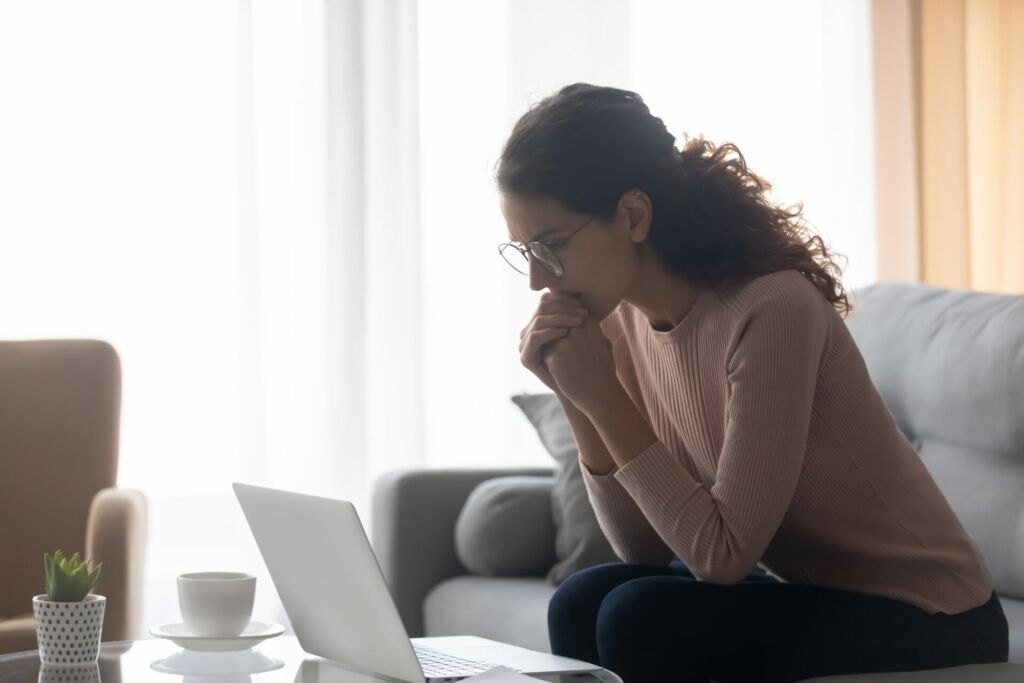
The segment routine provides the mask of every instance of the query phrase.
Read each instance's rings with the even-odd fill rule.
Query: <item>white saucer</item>
[[[205,652],[219,652],[245,650],[250,648],[264,640],[278,636],[284,633],[284,627],[279,624],[251,621],[239,636],[231,637],[205,637],[192,634],[183,623],[170,624],[151,628],[149,632],[152,636],[168,639],[186,650]]]

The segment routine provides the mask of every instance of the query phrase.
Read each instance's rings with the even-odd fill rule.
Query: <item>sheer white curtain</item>
[[[496,254],[505,234],[491,175],[502,144],[514,121],[534,101],[577,79],[637,90],[678,137],[685,131],[739,144],[751,167],[775,183],[781,200],[805,200],[809,216],[835,248],[849,256],[851,283],[874,279],[874,228],[867,153],[871,146],[866,0],[659,2],[652,0],[449,0],[241,0],[229,1],[47,0],[0,6],[0,338],[95,337],[110,340],[121,354],[124,377],[120,484],[144,489],[151,503],[145,625],[177,620],[174,575],[201,569],[242,569],[260,574],[256,617],[285,620],[228,485],[238,480],[354,500],[367,527],[370,486],[379,473],[397,466],[452,467],[549,464],[549,460],[508,396],[545,388],[518,364],[518,335],[540,296]]]
[[[404,466],[423,466],[420,353],[422,345],[420,295],[416,46],[415,3],[399,0],[349,2],[242,0],[238,6],[237,113],[238,247],[241,257],[242,473],[247,481],[354,501],[368,526],[369,485],[381,471]],[[236,523],[235,546],[249,549],[250,566],[261,567],[247,532]],[[222,496],[226,517],[238,518],[233,499]],[[268,606],[276,605],[272,592],[266,591]]]
[[[256,571],[261,577],[255,612],[263,618],[284,619],[229,486],[237,480],[350,499],[366,516],[370,481],[384,469],[423,465],[422,411],[415,4],[399,1],[346,2],[243,0],[237,2],[102,0],[86,4],[72,1],[0,5],[0,85],[6,101],[0,112],[0,230],[0,334],[3,338],[100,337],[113,343],[123,359],[123,404],[120,485],[142,488],[151,502],[144,624],[166,623],[177,618],[175,574],[217,567]]]

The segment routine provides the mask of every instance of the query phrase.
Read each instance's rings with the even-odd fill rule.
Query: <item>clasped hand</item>
[[[601,330],[597,322],[580,302],[570,295],[558,292],[545,292],[542,297],[536,313],[521,333],[520,353],[522,363],[554,391],[569,400],[584,414],[591,415],[623,390],[616,374],[612,346]]]

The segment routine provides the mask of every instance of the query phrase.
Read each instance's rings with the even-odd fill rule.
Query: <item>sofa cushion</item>
[[[551,502],[556,533],[555,550],[557,561],[547,574],[548,581],[556,586],[574,572],[593,565],[619,560],[601,530],[590,502],[580,468],[579,452],[567,418],[557,397],[550,394],[521,394],[512,397],[513,402],[521,409],[536,430],[543,445],[558,464]]]
[[[424,600],[424,626],[425,636],[475,635],[543,652],[550,652],[547,623],[547,606],[556,589],[542,577],[482,577],[465,575],[446,580],[433,588]]]
[[[1008,662],[1017,663],[1024,665],[1024,601],[1002,596],[1000,602],[1008,622],[1009,632],[1009,653]]]
[[[455,530],[455,547],[459,559],[471,573],[488,576],[543,576],[555,562],[555,531],[551,507],[551,498],[554,481],[552,477],[521,476],[496,477],[482,482],[471,491],[456,521]]]
[[[1024,296],[951,290],[900,283],[879,283],[858,290],[853,298],[854,310],[846,320],[874,383],[898,425],[914,446],[970,537],[978,544],[999,596],[1024,597],[1024,459]]]

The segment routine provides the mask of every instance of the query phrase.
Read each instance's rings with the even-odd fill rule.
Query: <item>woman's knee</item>
[[[598,640],[603,640],[620,642],[632,635],[640,635],[646,624],[651,624],[657,606],[665,601],[664,589],[666,582],[651,579],[629,581],[616,587],[607,593],[599,608],[597,619]]]
[[[659,631],[665,631],[666,624],[672,624],[672,633],[693,637],[719,632],[721,620],[718,616],[715,597],[717,587],[711,584],[689,580],[676,576],[654,576],[640,578],[619,585],[607,594],[601,604],[597,616],[596,629],[599,642],[624,644],[638,640],[643,641],[656,636]]]
[[[657,567],[616,562],[612,562],[587,567],[572,574],[561,583],[550,600],[548,610],[548,618],[550,625],[566,619],[589,621],[592,626],[596,618],[598,609],[607,594],[618,586],[634,579],[661,575],[679,573],[664,567]]]
[[[700,645],[680,635],[686,630],[686,622],[694,617],[687,612],[692,593],[701,589],[700,584],[675,577],[653,577],[627,582],[609,592],[600,606],[596,626],[596,638],[599,663],[617,673],[628,683],[633,681],[665,680],[670,675],[677,680],[692,679],[685,676],[699,671],[701,667],[694,667],[680,647],[701,649]],[[678,667],[685,664],[685,671]],[[692,680],[707,680],[699,677]],[[699,623],[692,626],[699,629]]]
[[[565,614],[578,615],[592,608],[595,613],[606,593],[624,580],[628,565],[614,562],[591,566],[575,572],[564,579],[553,594],[548,606],[549,620],[553,617],[557,618]]]
[[[597,656],[595,626],[598,608],[606,593],[628,577],[622,575],[626,566],[619,563],[608,563],[589,567],[574,573],[562,581],[549,602],[547,619],[552,653],[596,662]]]

